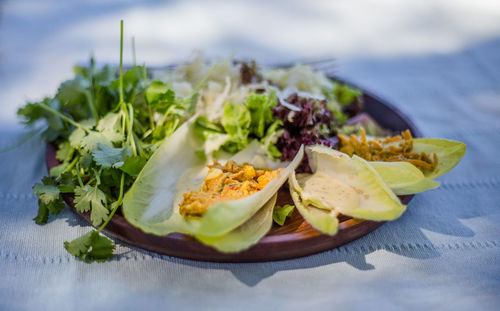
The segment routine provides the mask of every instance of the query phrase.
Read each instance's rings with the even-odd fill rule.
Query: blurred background
[[[92,53],[100,64],[119,62],[119,19],[125,20],[125,62],[132,63],[131,38],[135,38],[137,61],[153,67],[189,60],[195,50],[201,50],[209,58],[231,57],[252,58],[265,64],[303,61],[334,58],[335,73],[390,99],[416,118],[439,118],[417,109],[419,102],[434,94],[414,94],[426,88],[413,88],[414,83],[428,83],[431,87],[449,88],[466,114],[468,109],[479,109],[485,112],[480,118],[500,118],[500,1],[437,0],[433,1],[407,1],[385,0],[344,1],[294,0],[215,1],[95,0],[76,1],[36,0],[0,0],[0,128],[18,128],[15,111],[28,100],[37,100],[54,93],[60,82],[71,77],[73,64],[87,62]],[[479,77],[467,77],[471,67],[480,68]],[[474,122],[482,120],[465,120],[463,125]],[[448,85],[446,81],[453,81],[453,89]]]

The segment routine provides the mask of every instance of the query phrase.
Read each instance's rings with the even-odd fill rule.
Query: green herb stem
[[[123,20],[121,20],[120,27],[120,73],[119,82],[120,92],[119,96],[120,100],[120,104],[124,102],[123,89],[123,31],[124,33],[123,24]]]
[[[84,186],[80,173],[80,166],[78,162],[76,164],[76,171],[77,179],[79,183],[80,187],[84,187]]]
[[[99,228],[97,231],[100,232],[103,230],[112,218],[116,212],[119,207],[121,206],[123,198],[124,190],[124,179],[125,175],[123,172],[121,176],[120,187],[120,191],[118,199],[116,202],[114,202],[115,205],[113,209],[106,220]]]
[[[78,155],[77,157],[75,157],[69,165],[64,169],[62,173],[64,173],[70,171],[75,166],[79,159]]]
[[[96,175],[94,175],[96,179],[97,183],[96,181],[96,187],[98,184],[99,186],[101,182],[100,177],[100,175],[102,171],[102,168],[100,168],[99,171],[96,171],[94,168],[94,174]]]
[[[93,101],[91,93],[87,90],[84,92],[87,100],[88,105],[95,120],[98,120],[98,115],[95,106],[94,101]]]
[[[80,128],[88,133],[90,133],[90,129],[80,124],[69,118],[60,112],[43,103],[38,103],[39,106],[44,109],[54,114],[59,117],[63,120],[79,128]]]
[[[133,107],[130,103],[128,106],[129,109],[128,118],[129,116],[128,125],[127,141],[128,141],[130,145],[134,156],[137,156],[137,150],[135,142],[133,135],[133,131],[134,113]]]

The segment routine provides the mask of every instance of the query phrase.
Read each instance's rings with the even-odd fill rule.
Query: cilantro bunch
[[[153,152],[165,138],[171,134],[194,112],[199,87],[187,97],[178,98],[168,85],[160,81],[149,81],[146,67],[135,65],[123,73],[123,20],[121,26],[120,55],[120,65],[119,69],[108,66],[97,68],[92,57],[88,67],[75,67],[75,77],[61,84],[55,96],[46,98],[39,102],[31,102],[19,109],[18,114],[27,126],[34,127],[40,123],[44,123],[43,139],[57,147],[56,157],[60,164],[50,170],[49,175],[33,187],[35,193],[39,198],[39,209],[34,221],[41,225],[47,223],[50,215],[57,215],[64,209],[63,194],[74,194],[74,204],[77,211],[90,213],[91,223],[98,229],[69,242],[65,242],[64,246],[68,252],[86,262],[109,260],[113,256],[114,242],[100,234],[122,204],[123,195],[131,185]]]

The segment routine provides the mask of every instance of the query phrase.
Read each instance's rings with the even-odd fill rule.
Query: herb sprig
[[[120,63],[119,70],[108,65],[98,69],[92,57],[88,67],[75,67],[75,77],[61,84],[55,96],[46,98],[39,102],[31,102],[19,110],[18,114],[27,126],[34,127],[42,121],[47,126],[42,135],[46,141],[57,146],[56,158],[60,161],[59,165],[51,169],[48,175],[33,187],[35,194],[39,196],[39,209],[34,221],[40,225],[46,224],[50,216],[59,214],[65,207],[62,195],[67,193],[74,194],[75,209],[80,212],[89,212],[92,225],[98,229],[83,235],[72,241],[64,241],[64,247],[68,252],[86,262],[105,261],[113,257],[114,244],[112,240],[102,235],[102,231],[122,205],[123,196],[158,145],[192,114],[200,86],[187,97],[179,98],[168,85],[160,81],[150,81],[145,66],[134,65],[124,72],[123,65],[123,21],[120,23]]]

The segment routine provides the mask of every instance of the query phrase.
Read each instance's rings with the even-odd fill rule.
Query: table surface
[[[0,310],[87,310],[94,308],[115,310],[162,309],[189,310],[297,310],[307,308],[321,310],[341,309],[356,310],[377,309],[497,310],[500,303],[500,158],[500,28],[497,22],[500,10],[493,5],[467,10],[462,3],[447,11],[447,1],[439,1],[430,12],[449,18],[439,18],[418,7],[408,7],[425,24],[433,20],[436,24],[424,31],[438,47],[418,41],[419,35],[411,37],[421,49],[414,53],[405,52],[412,43],[404,42],[382,53],[370,51],[350,57],[340,49],[324,47],[316,54],[311,50],[299,50],[298,55],[286,54],[289,59],[316,58],[328,53],[341,55],[334,65],[335,72],[387,99],[412,118],[425,136],[454,139],[467,143],[467,152],[461,163],[451,172],[440,178],[441,188],[415,196],[401,219],[385,224],[374,232],[343,247],[300,259],[254,264],[224,264],[190,261],[149,253],[118,242],[117,257],[108,263],[86,264],[71,257],[63,248],[63,243],[91,230],[86,223],[67,209],[46,225],[37,227],[31,219],[36,215],[37,201],[30,188],[46,174],[44,162],[44,144],[38,137],[0,157]],[[0,149],[13,144],[23,133],[14,123],[13,111],[31,96],[42,96],[50,85],[52,90],[70,72],[58,63],[53,72],[46,63],[59,55],[63,65],[83,60],[71,50],[51,50],[42,44],[41,56],[24,64],[23,59],[28,43],[20,41],[34,36],[31,24],[25,32],[8,32],[28,20],[43,21],[40,8],[58,15],[79,7],[77,2],[61,7],[21,5],[23,1],[5,3],[4,24],[0,23],[0,35],[6,38],[0,69],[16,72],[10,80],[1,73],[0,90]],[[154,0],[139,8],[120,7],[111,1],[101,10],[107,14],[96,19],[101,26],[124,15],[135,23],[144,15],[158,19]],[[454,26],[462,43],[451,47],[443,46],[447,26],[457,16],[464,19]],[[283,60],[279,50],[271,50],[248,41],[234,44],[244,47],[248,43],[266,57],[259,57],[268,62]],[[97,34],[97,49],[110,60],[115,51],[106,52],[105,36]],[[52,41],[71,35],[81,36],[81,22]],[[39,42],[48,42],[47,25],[42,25]],[[173,10],[181,16],[189,9],[173,2]],[[182,39],[174,36],[164,41],[182,47]],[[343,7],[332,7],[331,12],[351,12]],[[202,42],[200,47],[207,47],[210,53],[218,54],[213,47]],[[61,17],[60,25],[70,24],[70,17]],[[392,20],[392,25],[405,24],[401,18]],[[282,20],[292,12],[276,14]],[[386,40],[390,40],[392,28],[388,27]],[[414,34],[416,30],[410,27],[405,34]],[[295,29],[299,38],[308,36]],[[474,28],[472,20],[483,26]]]

